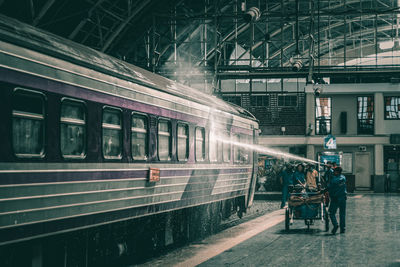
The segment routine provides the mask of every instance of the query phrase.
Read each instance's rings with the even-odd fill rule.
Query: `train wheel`
[[[288,231],[289,231],[290,225],[289,209],[287,208],[285,212],[285,230]]]

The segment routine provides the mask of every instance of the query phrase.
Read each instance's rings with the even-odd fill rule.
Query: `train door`
[[[371,185],[371,178],[370,164],[371,166],[370,159],[370,153],[368,152],[359,152],[355,153],[355,185],[357,189],[370,189]]]
[[[247,202],[247,207],[248,207],[252,206],[255,192],[256,188],[256,184],[258,168],[258,154],[259,153],[254,150],[250,150],[249,153],[252,153],[251,161],[250,162],[252,165],[252,169],[251,180],[249,188],[248,198],[246,202]],[[258,144],[257,140],[258,136],[258,129],[254,129],[253,132],[252,140],[252,144],[256,145]]]

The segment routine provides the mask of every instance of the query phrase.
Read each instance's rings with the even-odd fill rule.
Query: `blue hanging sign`
[[[325,137],[324,138],[324,148],[327,149],[336,149],[337,147],[336,141],[336,137],[333,136],[333,135],[329,135]]]

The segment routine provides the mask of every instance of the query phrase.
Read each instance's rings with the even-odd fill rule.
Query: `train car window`
[[[226,162],[230,162],[231,156],[231,151],[230,134],[228,133],[226,133],[224,137],[224,140],[227,140],[227,142],[224,142],[223,145],[223,161]]]
[[[246,147],[241,147],[240,152],[240,162],[243,163],[248,163],[249,161],[249,156],[250,150]],[[250,144],[250,136],[246,135],[240,135],[239,137],[242,144],[246,145]]]
[[[135,160],[146,160],[148,155],[148,137],[147,133],[148,125],[148,121],[146,117],[142,115],[139,115],[136,114],[132,115],[131,138],[132,158]]]
[[[61,153],[63,157],[68,158],[84,158],[85,156],[86,142],[85,144],[86,136],[86,112],[85,108],[84,103],[75,100],[67,99],[63,99],[61,105],[60,127],[61,149]]]
[[[249,149],[248,149],[245,147],[248,143],[249,145],[249,140],[248,136],[244,135],[235,135],[234,138],[234,142],[236,142],[239,144],[241,144],[241,146],[235,145],[234,148],[234,161],[237,163],[245,163],[249,162]]]
[[[44,97],[41,93],[29,90],[18,88],[17,87],[12,96],[12,105],[13,109],[12,112],[12,143],[14,152],[17,157],[44,157],[44,145],[45,135],[44,130],[45,110],[44,105],[45,101]]]
[[[233,150],[234,148],[233,152],[234,156],[233,157],[235,163],[239,163],[241,160],[241,147],[235,144],[240,143],[240,136],[236,134],[234,135],[233,136],[233,143],[234,141]]]
[[[222,144],[220,140],[218,140],[218,136],[216,131],[217,130],[214,129],[210,130],[209,139],[209,152],[210,162],[215,162],[219,161],[219,155],[221,155],[222,149]]]
[[[178,140],[177,144],[178,146],[177,151],[178,161],[186,161],[188,158],[189,151],[188,148],[189,147],[188,144],[189,139],[188,132],[188,126],[185,124],[183,124],[179,123],[177,127],[177,136]]]
[[[159,160],[165,161],[171,159],[171,125],[169,121],[164,120],[160,120],[158,124],[158,154]]]
[[[195,133],[195,138],[196,142],[195,143],[196,161],[204,161],[205,159],[205,129],[200,127],[197,127]]]
[[[118,109],[113,108],[109,107],[105,107],[103,110],[102,135],[103,139],[102,143],[103,153],[104,158],[109,159],[120,159],[122,156],[122,112]]]

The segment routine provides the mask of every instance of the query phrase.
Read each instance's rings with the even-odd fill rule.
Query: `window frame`
[[[319,136],[332,134],[332,97],[328,96],[323,96],[325,97],[315,97],[315,116],[314,120],[315,126],[315,135],[317,135]],[[329,99],[330,104],[329,109],[330,118],[328,119],[318,119],[317,114],[317,110],[318,106],[317,103],[317,99],[322,99],[320,98]],[[317,125],[317,121],[328,121],[330,122],[329,126],[330,125],[329,131],[328,131],[325,133],[317,133],[317,129],[318,129]]]
[[[177,147],[176,152],[176,158],[178,162],[187,162],[189,158],[190,151],[189,150],[189,140],[190,136],[189,129],[189,124],[185,122],[177,122],[176,129],[176,143]],[[179,126],[185,126],[187,131],[186,142],[186,154],[185,159],[181,160],[179,158],[179,130],[178,132]]]
[[[254,94],[250,95],[250,106],[253,107],[269,107],[270,105],[270,95],[266,94]],[[263,100],[260,102],[264,102],[264,97],[265,99],[265,103],[261,105],[258,105],[258,99],[260,98]]]
[[[158,118],[157,123],[157,159],[160,161],[164,162],[168,162],[172,160],[172,123],[170,119],[166,118]],[[161,160],[159,155],[160,143],[159,139],[160,135],[160,129],[159,124],[161,121],[166,122],[168,123],[169,127],[169,143],[168,154],[168,158],[167,160],[163,159]]]
[[[374,133],[375,119],[374,112],[375,106],[374,99],[375,101],[374,96],[370,95],[364,95],[360,96],[357,96],[357,134],[360,135],[373,135]],[[364,113],[368,113],[368,109],[369,107],[367,104],[366,110],[367,108],[367,112],[364,112],[360,113],[359,110],[359,98],[371,98],[372,100],[372,119],[361,119],[360,120],[359,115]],[[362,121],[363,120],[372,120],[372,129],[371,133],[363,133],[361,132],[360,121]],[[368,105],[368,101],[367,99],[367,103]],[[361,101],[364,102],[364,101],[365,100]]]
[[[27,118],[44,121],[43,122],[42,145],[41,150],[39,154],[26,154],[16,153],[14,147],[14,142],[12,138],[11,144],[12,150],[15,157],[23,159],[24,158],[28,158],[43,159],[46,155],[46,109],[47,99],[46,95],[42,92],[29,89],[21,87],[14,87],[11,98],[13,100],[14,94],[18,91],[28,92],[30,94],[39,95],[42,99],[42,118],[35,116],[34,113],[26,113],[22,111],[23,113],[15,115],[14,111],[13,101],[11,105],[11,136],[14,136],[13,131],[14,117]]]
[[[122,160],[124,151],[123,137],[124,133],[123,111],[121,108],[120,108],[106,105],[102,107],[101,126],[101,147],[102,155],[103,159],[108,160]],[[109,109],[118,111],[120,115],[120,129],[118,129],[120,132],[120,143],[121,145],[120,150],[120,154],[117,156],[106,156],[104,153],[103,144],[104,138],[104,134],[103,132],[104,128],[117,130],[116,129],[116,127],[104,127],[104,121],[103,123],[104,117],[104,110]]]
[[[130,157],[131,157],[133,161],[139,162],[143,162],[148,160],[149,158],[149,129],[150,125],[149,121],[149,117],[147,114],[133,111],[130,115],[130,129],[129,133],[130,147]],[[132,133],[134,132],[132,123],[134,116],[140,117],[144,118],[146,123],[145,128],[146,128],[145,137],[146,137],[145,142],[145,159],[135,159],[133,155],[132,144],[133,144]],[[136,129],[140,129],[142,128],[138,128]],[[139,132],[141,131],[137,131],[135,132]]]
[[[280,107],[298,107],[299,103],[299,98],[297,94],[278,94],[277,97],[277,106]],[[279,98],[282,97],[295,97],[296,99],[296,105],[286,105],[286,99],[284,100],[284,104],[282,105],[279,104]]]
[[[386,99],[391,98],[398,98],[399,100],[399,104],[397,105],[400,105],[400,96],[394,95],[386,95],[388,96],[384,96],[384,119],[387,120],[391,121],[400,120],[400,115],[396,118],[387,118],[386,114],[387,110],[386,110],[388,106],[386,104]],[[400,107],[398,107],[398,112],[400,112]]]
[[[87,106],[85,101],[67,97],[62,97],[60,103],[60,119],[59,123],[60,123],[59,127],[60,133],[59,137],[60,139],[60,155],[65,159],[85,159],[87,155]],[[65,155],[62,153],[61,146],[61,124],[64,123],[68,123],[75,124],[76,126],[77,123],[66,122],[62,122],[61,112],[63,103],[65,101],[74,102],[82,104],[84,111],[84,126],[85,130],[84,145],[83,153],[80,155]]]
[[[194,143],[195,151],[195,161],[198,162],[205,162],[206,160],[206,131],[205,127],[197,126],[195,128],[195,145]],[[204,154],[203,152],[203,157],[202,159],[198,159],[197,156],[197,137],[197,129],[202,129],[203,133],[203,145],[202,143]]]

